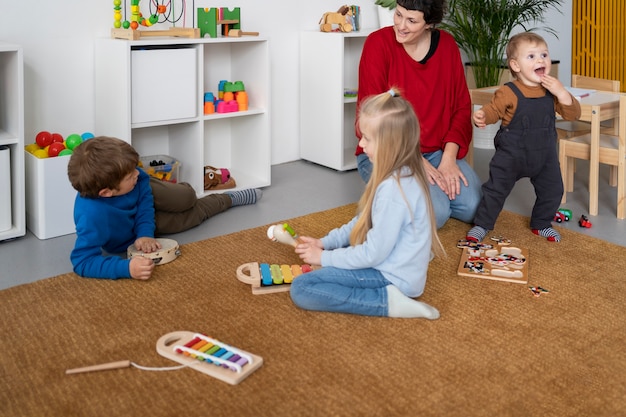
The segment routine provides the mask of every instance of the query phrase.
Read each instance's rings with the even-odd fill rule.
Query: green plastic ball
[[[72,134],[67,137],[65,141],[66,143],[66,147],[71,150],[72,150],[77,146],[81,144],[83,140],[81,136],[77,134]]]

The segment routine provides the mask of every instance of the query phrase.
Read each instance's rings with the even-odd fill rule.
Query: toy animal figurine
[[[320,31],[325,32],[331,32],[333,29],[333,25],[337,25],[338,29],[342,32],[350,32],[354,29],[351,23],[351,9],[346,5],[342,5],[337,12],[328,12],[323,15],[319,22],[320,26]]]
[[[225,168],[218,169],[211,166],[204,166],[204,190],[217,190],[228,189],[236,187],[236,182],[231,176],[229,170]]]

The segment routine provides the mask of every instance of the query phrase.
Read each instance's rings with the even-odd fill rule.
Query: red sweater
[[[392,87],[398,87],[405,98],[411,102],[420,122],[420,142],[422,154],[444,149],[446,142],[456,142],[460,148],[456,158],[461,159],[466,155],[472,136],[471,113],[471,102],[459,50],[453,37],[448,33],[440,30],[439,43],[433,55],[423,64],[414,60],[407,54],[402,45],[396,41],[393,27],[389,26],[372,33],[366,39],[360,61],[357,112],[363,99],[369,96],[387,91]],[[356,119],[356,137],[361,137]],[[356,156],[364,151],[357,145]]]

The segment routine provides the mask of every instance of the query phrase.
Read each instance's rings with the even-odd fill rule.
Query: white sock
[[[425,303],[413,299],[403,294],[398,288],[393,285],[386,286],[388,301],[388,316],[398,318],[426,318],[432,320],[439,318],[440,315],[437,309]]]

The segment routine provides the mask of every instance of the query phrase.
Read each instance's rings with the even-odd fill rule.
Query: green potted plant
[[[440,27],[453,35],[460,49],[466,53],[473,70],[477,88],[499,85],[501,74],[504,67],[504,58],[507,43],[514,29],[519,28],[526,31],[532,31],[538,28],[528,26],[538,23],[545,23],[545,12],[552,8],[559,10],[558,6],[562,6],[563,0],[449,0],[449,8],[447,17]],[[556,32],[550,28],[541,28],[547,32],[557,37]]]
[[[396,0],[376,0],[375,3],[375,4],[379,6],[390,10],[395,9],[396,5]]]
[[[379,22],[379,27],[383,27],[393,25],[393,14],[396,7],[396,0],[375,0],[375,4],[379,7],[377,7]]]

